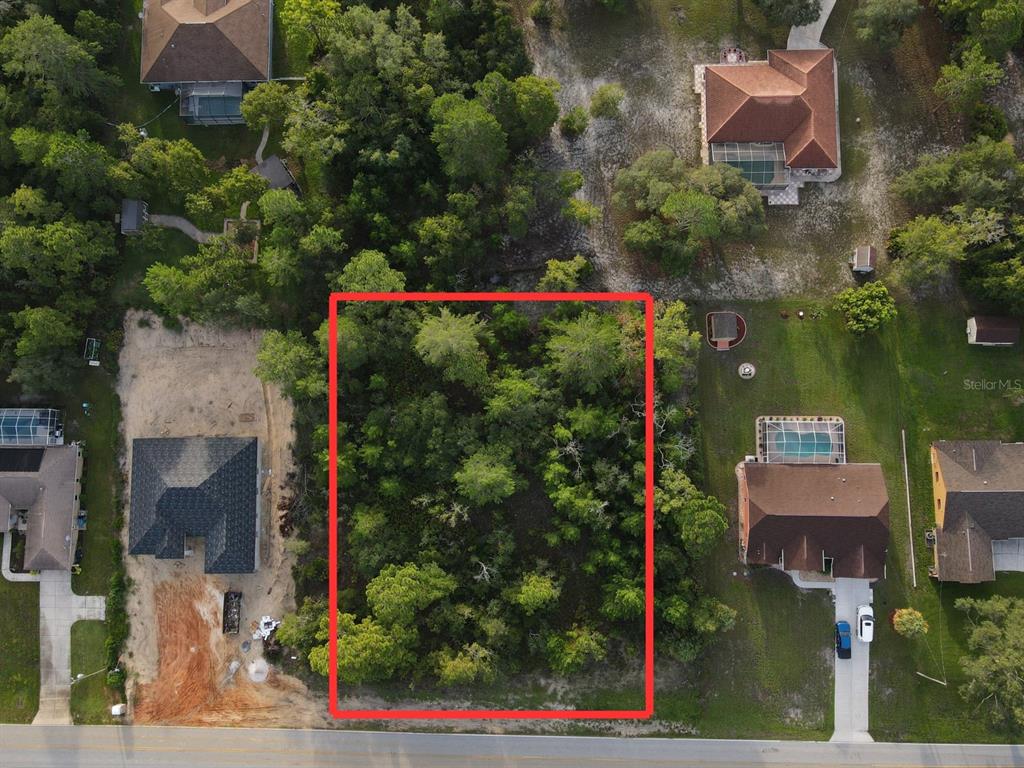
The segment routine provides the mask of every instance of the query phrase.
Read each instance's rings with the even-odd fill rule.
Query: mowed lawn
[[[944,438],[981,438],[1024,439],[1024,409],[1014,407],[1000,392],[973,389],[964,381],[1024,379],[1024,359],[1019,351],[970,348],[963,333],[966,311],[955,305],[901,306],[898,321],[879,335],[855,339],[823,303],[788,301],[729,305],[748,320],[748,338],[727,354],[704,348],[700,364],[700,394],[709,490],[728,504],[735,524],[736,497],[735,464],[754,451],[754,423],[758,415],[839,415],[846,420],[849,461],[882,463],[890,496],[891,534],[887,578],[874,590],[879,631],[872,650],[871,727],[876,739],[941,741],[1006,739],[972,714],[956,690],[962,678],[957,659],[966,651],[963,621],[951,604],[957,595],[992,593],[992,588],[940,588],[926,577],[930,553],[924,545],[924,530],[932,525],[928,455],[929,441]],[[707,578],[720,597],[741,610],[737,629],[724,638],[705,667],[704,696],[764,699],[770,705],[756,708],[764,724],[751,720],[751,732],[736,724],[736,735],[758,736],[771,721],[789,723],[800,704],[785,708],[785,700],[758,680],[788,679],[794,701],[807,702],[822,684],[821,667],[766,644],[774,632],[788,638],[810,660],[815,652],[828,659],[826,685],[831,688],[831,606],[797,611],[795,628],[755,609],[763,589],[757,578],[744,579],[736,556],[735,526]],[[921,609],[933,626],[927,642],[911,643],[894,635],[884,619],[890,610],[907,605]],[[912,586],[909,559],[910,538],[901,452],[901,427],[907,430],[918,588]],[[995,588],[1003,594],[1024,592],[1024,578],[1002,576]],[[741,381],[736,372],[740,362],[754,362],[758,373],[752,381]],[[793,602],[809,599],[793,586],[781,585]],[[917,676],[917,670],[949,682],[943,687]],[[702,324],[705,307],[694,314]],[[795,317],[802,308],[805,320]]]
[[[71,685],[70,708],[74,724],[107,724],[115,721],[110,714],[110,706],[119,699],[106,686],[106,657],[104,643],[108,629],[103,621],[78,621],[71,627],[71,673],[73,681],[80,673],[84,677]]]
[[[30,723],[38,709],[40,675],[39,670],[39,621],[38,617],[39,587],[34,583],[12,583],[0,577],[0,655],[0,722],[11,723]]]

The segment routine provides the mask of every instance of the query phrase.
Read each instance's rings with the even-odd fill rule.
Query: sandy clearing
[[[310,726],[320,724],[326,716],[325,704],[310,697],[300,681],[272,671],[266,684],[260,685],[258,695],[240,690],[252,685],[244,674],[228,677],[231,660],[243,667],[263,657],[261,643],[253,640],[248,651],[242,651],[241,642],[251,639],[251,625],[265,614],[279,618],[294,607],[293,558],[285,551],[279,529],[278,501],[287,494],[286,482],[292,470],[293,405],[273,387],[263,385],[253,374],[260,337],[259,331],[218,329],[185,322],[181,331],[168,330],[151,314],[132,310],[126,316],[118,389],[122,407],[122,431],[126,447],[122,465],[125,481],[126,516],[130,514],[129,484],[132,440],[137,437],[256,436],[261,444],[262,484],[259,569],[255,574],[211,575],[203,574],[203,541],[188,541],[194,554],[181,560],[160,560],[145,556],[124,558],[132,586],[127,602],[132,628],[124,650],[131,675],[130,695],[138,694],[138,721],[204,724],[248,724],[256,717],[260,725]],[[176,707],[161,699],[171,692],[165,679],[178,663],[186,662],[191,672],[206,676],[196,682],[206,694],[185,699]],[[227,589],[243,592],[240,635],[224,636],[221,632],[221,598]],[[200,644],[197,663],[184,655],[171,617],[179,613],[191,645]],[[192,595],[194,583],[202,585],[201,596]],[[127,528],[121,535],[127,546]]]

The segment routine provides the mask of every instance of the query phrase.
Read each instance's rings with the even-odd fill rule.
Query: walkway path
[[[40,581],[40,575],[31,573],[15,573],[10,570],[10,560],[13,537],[11,533],[5,533],[2,554],[2,561],[0,561],[0,570],[6,580],[13,582],[36,582]]]
[[[196,226],[186,219],[179,216],[159,214],[151,214],[148,222],[154,226],[177,229],[193,240],[198,243],[206,243],[219,234],[219,233],[206,232],[199,230]]]
[[[820,13],[818,19],[810,24],[802,26],[795,26],[791,28],[787,44],[787,49],[812,49],[825,47],[820,41],[823,32],[830,15],[835,5],[836,0],[822,0]]]
[[[260,141],[255,152],[255,161],[258,165],[263,162],[263,153],[267,145],[270,133],[270,126],[268,124],[264,126]]]
[[[71,683],[70,654],[70,636],[72,624],[80,620],[105,620],[105,598],[100,596],[78,596],[73,593],[71,585],[71,573],[66,571],[42,571],[40,582],[39,640],[40,644],[40,700],[39,709],[33,721],[33,725],[51,725],[72,724],[69,703]]]

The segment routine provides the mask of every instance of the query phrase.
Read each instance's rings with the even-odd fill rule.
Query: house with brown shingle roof
[[[941,581],[976,583],[995,580],[996,571],[1024,571],[1024,443],[1005,443],[995,440],[969,441],[964,440],[944,441],[931,444],[931,461],[935,518],[934,545],[934,563],[930,570],[932,576]]]
[[[17,446],[2,444],[0,448],[0,532],[9,535],[12,530],[21,531],[25,535],[24,568],[31,571],[68,571],[72,566],[78,534],[79,502],[83,461],[81,447],[77,445]]]
[[[824,182],[837,180],[841,173],[838,120],[838,82],[834,52],[830,49],[770,50],[766,61],[729,60],[717,65],[696,65],[695,70],[695,89],[701,97],[702,156],[705,162],[724,162],[737,168],[768,197],[769,204],[798,202],[797,190],[809,181]]]
[[[270,79],[271,67],[273,0],[144,0],[141,63],[141,82],[155,89],[177,91],[180,95],[179,113],[187,123],[206,125],[242,123],[240,104],[245,88]]]
[[[748,460],[736,466],[739,489],[739,539],[741,558],[745,564],[773,566],[789,572],[822,573],[831,577],[878,579],[884,577],[889,530],[889,501],[881,467],[877,464],[807,464],[767,463]]]

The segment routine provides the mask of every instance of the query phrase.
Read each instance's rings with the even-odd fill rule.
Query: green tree
[[[780,26],[801,26],[809,24],[818,19],[821,11],[821,0],[755,0],[771,23]]]
[[[510,148],[517,151],[546,137],[558,118],[558,106],[555,96],[559,89],[557,81],[532,75],[526,75],[509,82],[500,72],[491,72],[474,86],[479,101],[497,120],[507,137]]]
[[[667,392],[677,390],[685,385],[692,385],[696,378],[696,363],[701,340],[700,334],[690,329],[689,311],[685,303],[678,301],[665,303],[660,302],[656,305],[654,357],[659,370],[658,380],[662,389]]]
[[[455,472],[454,478],[460,493],[471,502],[480,505],[494,504],[504,500],[515,492],[517,485],[515,467],[507,450],[503,450],[499,447],[488,447],[477,451],[465,459],[460,469]]]
[[[415,623],[418,613],[438,601],[448,597],[456,589],[457,581],[432,562],[422,566],[408,562],[402,565],[393,564],[385,566],[366,586],[366,599],[376,619],[386,626],[397,626],[409,627]]]
[[[276,227],[281,226],[299,229],[306,211],[305,206],[292,189],[269,189],[259,198],[258,203],[264,224]]]
[[[547,261],[545,273],[537,283],[536,290],[544,292],[570,292],[578,290],[580,279],[591,271],[590,263],[582,256],[578,254],[571,259],[567,260],[552,259]]]
[[[878,329],[897,315],[895,303],[884,283],[872,282],[859,287],[846,289],[835,296],[834,309],[845,316],[847,329],[858,335]]]
[[[261,130],[267,126],[276,131],[283,126],[287,117],[290,113],[294,99],[294,93],[286,84],[279,81],[262,82],[246,93],[241,102],[241,113],[248,127],[254,130]]]
[[[596,394],[607,380],[613,379],[621,372],[624,363],[621,331],[615,317],[587,310],[576,319],[557,323],[546,345],[551,366],[566,385],[577,388],[589,394]]]
[[[120,38],[121,26],[117,21],[102,16],[89,9],[82,9],[76,14],[73,28],[75,37],[92,45],[92,49],[95,53],[109,55],[115,51]]]
[[[328,608],[326,599],[306,597],[298,610],[294,613],[289,613],[282,617],[281,622],[275,634],[276,640],[285,646],[298,649],[307,654],[317,645],[321,622],[326,617]]]
[[[979,44],[963,50],[959,64],[951,63],[942,66],[935,87],[935,93],[956,109],[967,114],[980,100],[986,91],[998,85],[1004,77],[1004,73],[998,64],[987,57]]]
[[[897,634],[907,638],[915,638],[924,636],[928,631],[929,627],[928,623],[920,612],[912,608],[902,608],[896,610],[893,616],[893,627]]]
[[[480,339],[487,337],[486,324],[477,314],[457,315],[450,312],[447,307],[443,307],[438,315],[432,315],[425,317],[414,340],[415,350],[427,364],[442,369],[447,380],[475,388],[482,386],[487,380],[487,356],[480,344]]]
[[[201,151],[185,138],[171,141],[157,138],[148,138],[135,145],[131,152],[130,163],[148,182],[151,196],[169,191],[172,200],[182,202],[188,194],[198,192],[208,182],[210,174]]]
[[[371,682],[388,680],[398,672],[411,666],[415,660],[413,649],[416,634],[401,626],[385,626],[371,618],[365,618],[357,622],[354,614],[342,613],[338,617],[337,668],[338,679],[343,683],[356,685]],[[310,653],[310,667],[326,676],[328,667],[327,646],[319,646]]]
[[[620,115],[621,104],[625,97],[625,90],[617,83],[609,83],[600,86],[595,90],[591,98],[589,110],[591,115],[596,118],[617,119]]]
[[[567,675],[580,671],[589,663],[602,660],[606,655],[607,638],[602,634],[591,627],[584,625],[575,625],[564,633],[549,635],[547,642],[548,658],[552,668],[558,674]]]
[[[1024,599],[996,595],[986,600],[959,597],[954,604],[957,609],[966,613],[970,624],[967,640],[970,655],[960,659],[961,666],[968,681],[960,690],[965,699],[988,712],[996,723],[1018,730],[1024,727],[1024,683],[1021,679],[1021,660],[1024,656]]]
[[[522,372],[513,369],[507,371],[493,382],[490,394],[485,404],[485,422],[497,430],[505,442],[512,444],[516,442],[530,442],[543,428],[547,409],[546,394],[540,385],[532,378],[526,377]]]
[[[445,686],[466,685],[478,682],[492,682],[495,677],[494,654],[488,649],[475,642],[464,646],[457,653],[446,647],[437,654],[435,670],[440,683]]]
[[[642,583],[619,575],[613,577],[603,588],[604,598],[600,609],[602,614],[609,619],[615,621],[633,621],[643,616],[645,609],[645,591]]]
[[[283,332],[271,329],[263,335],[257,355],[256,376],[262,381],[277,384],[290,397],[316,398],[326,396],[327,384],[322,371],[324,361],[316,349],[296,329]]]
[[[12,132],[10,138],[23,164],[39,167],[48,176],[54,180],[61,199],[99,210],[112,206],[112,194],[130,185],[130,169],[118,164],[102,145],[90,140],[84,131],[74,134],[59,132],[48,133],[23,125]]]
[[[328,36],[334,28],[341,11],[341,3],[337,0],[281,0],[280,16],[286,38],[290,38],[307,51],[314,52],[324,48]]]
[[[226,172],[213,184],[198,192],[186,196],[186,207],[191,215],[200,220],[213,221],[218,218],[237,217],[244,202],[257,200],[268,190],[267,181],[244,165],[238,165]]]
[[[77,361],[75,349],[81,333],[70,317],[60,310],[48,306],[26,308],[11,315],[14,329],[19,333],[14,348],[15,363],[8,378],[10,382],[18,384],[26,393],[39,393],[61,389],[68,384]]]
[[[66,32],[50,16],[31,15],[6,32],[0,40],[0,59],[3,71],[8,77],[22,81],[29,87],[54,94],[61,99],[93,98],[107,95],[117,87],[118,79],[100,69],[87,45]]]
[[[920,11],[920,7],[916,0],[868,0],[855,10],[854,21],[857,37],[861,40],[875,44],[883,50],[890,50],[898,44],[904,29],[912,23]]]
[[[400,292],[405,290],[405,275],[400,271],[392,269],[385,255],[378,250],[362,250],[347,263],[336,281],[337,288],[342,291],[355,292]]]
[[[578,105],[569,109],[562,117],[559,122],[559,127],[562,134],[568,138],[572,139],[580,136],[586,132],[589,124],[589,116],[588,111],[583,107]]]
[[[259,267],[252,263],[250,252],[237,246],[224,237],[218,237],[206,244],[200,245],[195,254],[186,255],[176,267],[158,262],[148,268],[143,283],[153,301],[171,316],[187,316],[199,321],[221,320],[229,322],[256,323],[266,321],[267,308],[263,294],[264,288]]]
[[[895,271],[897,279],[912,287],[917,287],[940,280],[948,276],[951,266],[964,258],[967,241],[960,228],[956,224],[948,223],[936,216],[918,216],[896,233],[893,239],[900,258]]]
[[[681,537],[681,542],[688,555],[694,559],[701,559],[709,555],[728,529],[725,507],[716,499],[701,493],[681,469],[669,468],[662,471],[655,490],[655,505],[660,515],[672,520]]]
[[[530,616],[556,601],[561,593],[561,588],[550,575],[534,572],[525,575],[521,581],[515,588],[512,599],[514,603],[520,607],[525,615]]]
[[[449,93],[438,98],[429,109],[434,125],[431,137],[437,147],[445,172],[453,181],[463,184],[479,183],[488,186],[492,185],[500,178],[500,172],[508,153],[505,134],[496,118],[478,100],[468,101],[459,94]]]

